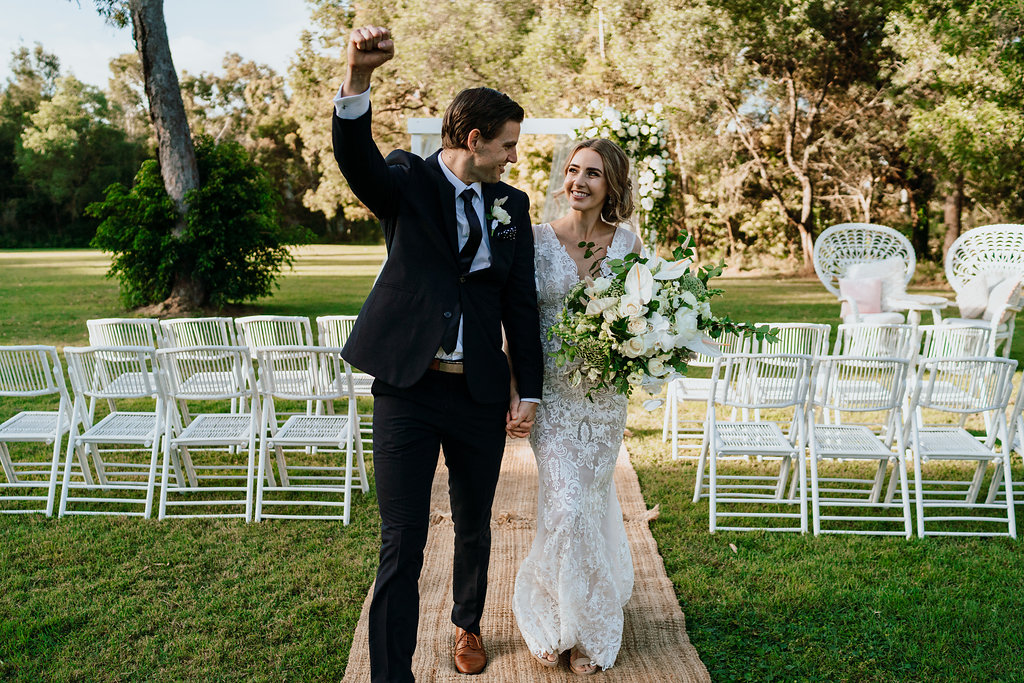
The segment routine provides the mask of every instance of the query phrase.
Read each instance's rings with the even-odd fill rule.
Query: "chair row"
[[[832,356],[849,355],[906,359],[914,369],[919,359],[927,357],[994,356],[989,329],[961,326],[857,323],[839,325],[831,351]],[[777,330],[778,341],[773,343],[765,341],[757,342],[749,336],[740,338],[735,335],[725,335],[719,341],[724,353],[786,353],[807,355],[813,358],[828,356],[831,327],[826,324],[798,323],[768,323]],[[663,440],[671,442],[673,460],[681,457],[680,450],[695,450],[699,448],[703,432],[703,419],[684,420],[680,418],[680,408],[687,402],[694,402],[702,406],[707,402],[709,378],[688,376],[674,380],[668,388],[663,425]],[[689,365],[694,368],[712,368],[715,357],[698,355]]]
[[[1017,538],[1010,462],[1012,450],[1024,440],[1023,393],[1019,391],[1009,420],[1005,412],[1010,403],[1016,360],[987,357],[925,358],[913,369],[910,360],[853,356],[813,357],[799,354],[729,354],[715,360],[707,402],[708,412],[697,469],[693,502],[709,497],[709,531],[757,529],[806,533],[810,506],[814,533],[912,535],[911,487],[918,535],[1007,535]],[[740,475],[722,474],[736,458],[756,459],[757,465],[745,464]],[[820,475],[819,466],[825,459],[834,462],[830,478]],[[985,418],[968,432],[966,421],[972,416]],[[773,520],[769,526],[749,526],[754,520]],[[955,462],[972,463],[966,480],[963,466]],[[989,464],[994,470],[985,485]],[[913,467],[912,486],[907,472]]]
[[[115,514],[149,517],[156,502],[158,517],[235,517],[253,521],[274,517],[334,519],[349,523],[353,488],[368,492],[353,372],[338,347],[276,346],[257,351],[258,380],[249,348],[238,346],[192,346],[160,349],[144,346],[96,346],[64,349],[72,390],[69,395],[56,348],[44,346],[0,347],[0,394],[57,404],[53,410],[22,410],[0,425],[0,460],[6,480],[0,484],[2,511],[53,514],[62,444],[66,441],[58,514]],[[38,446],[25,457],[13,458],[8,443],[52,444],[50,462],[38,461]],[[97,421],[93,405],[109,401],[110,412]],[[301,409],[282,421],[285,408]]]

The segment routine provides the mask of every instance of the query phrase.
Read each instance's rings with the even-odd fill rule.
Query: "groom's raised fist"
[[[371,71],[391,59],[394,55],[394,45],[389,29],[383,27],[367,26],[353,30],[350,36],[347,51],[348,63],[352,68]]]
[[[372,71],[394,57],[394,44],[389,30],[384,27],[366,26],[352,31],[347,47],[347,75],[341,94],[347,96],[361,94],[369,88]]]

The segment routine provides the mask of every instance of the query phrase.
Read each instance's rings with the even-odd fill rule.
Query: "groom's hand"
[[[508,434],[514,438],[523,438],[528,437],[533,425],[538,404],[530,401],[521,401],[516,397],[510,402],[510,406],[506,420],[506,430]]]
[[[384,27],[366,26],[352,31],[347,47],[347,73],[342,92],[342,96],[357,95],[366,91],[370,85],[370,76],[374,70],[392,58],[396,53],[389,29]]]

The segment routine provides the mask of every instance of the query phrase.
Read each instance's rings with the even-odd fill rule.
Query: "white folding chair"
[[[262,405],[262,438],[257,479],[255,522],[265,518],[306,518],[340,520],[348,525],[353,484],[365,493],[369,490],[359,432],[359,422],[351,378],[351,368],[341,357],[341,348],[286,346],[261,349],[258,353],[261,375],[259,381]],[[345,401],[348,409],[344,415],[292,415],[282,425],[278,425],[278,401],[332,402]],[[328,514],[265,513],[264,506],[342,507],[341,516]],[[269,453],[275,451],[280,484],[275,486],[266,482],[271,466]],[[311,464],[299,465],[293,461],[304,456]],[[290,496],[269,498],[267,494],[291,494]],[[286,459],[285,448],[300,449],[289,453]],[[336,464],[339,456],[344,458],[344,465]]]
[[[1010,466],[1010,445],[1005,413],[1012,389],[1012,376],[1017,364],[1015,360],[989,357],[967,357],[950,359],[923,359],[919,365],[910,410],[904,432],[904,438],[913,456],[915,483],[914,487],[918,535],[992,536],[1007,535],[1016,538],[1013,496]],[[987,432],[979,438],[960,426],[925,424],[923,414],[927,410],[947,415],[951,422],[959,422],[962,415],[978,416],[989,412]],[[923,469],[930,462],[942,462],[941,475],[954,478],[924,480]],[[974,462],[973,473],[966,481],[957,477],[960,469],[949,464],[954,461]],[[985,502],[978,502],[989,463],[996,466]],[[1007,525],[1006,533],[973,530],[992,523]],[[999,510],[1004,516],[956,514],[958,510],[982,511]],[[956,523],[955,529],[927,530],[927,523]],[[925,510],[944,509],[946,514],[926,517]],[[996,500],[1000,487],[1000,480],[1004,482],[1005,495],[1001,503]]]
[[[169,348],[176,348],[192,346],[239,346],[234,320],[229,317],[199,317],[197,318],[179,318],[162,320],[159,322],[162,332],[162,346]]]
[[[90,347],[97,347],[103,346],[110,347],[116,346],[157,348],[164,345],[163,334],[158,320],[154,318],[105,318],[86,320]],[[90,418],[95,417],[95,400],[91,400],[89,407]],[[113,401],[108,401],[109,410],[114,411]],[[133,382],[133,378],[127,378],[123,380],[129,383]]]
[[[256,446],[260,415],[251,360],[246,347],[202,346],[158,350],[157,355],[167,381],[166,423],[168,427],[164,442],[161,487],[158,517],[226,517],[252,519]],[[175,409],[176,403],[202,403],[212,409],[221,406],[236,405],[244,400],[249,407],[248,413],[204,412],[193,416],[186,426]],[[195,506],[229,508],[237,511],[220,513],[213,512],[187,513]],[[170,479],[172,460],[176,470],[184,473],[186,486]],[[203,452],[204,464],[195,463],[196,452]],[[244,493],[241,499],[222,495]],[[170,515],[168,508],[182,510]],[[243,464],[237,462],[243,453]]]
[[[912,325],[887,323],[855,323],[853,324],[840,324],[837,328],[837,333],[832,352],[832,356],[863,356],[867,357],[909,359],[915,356],[915,329]]]
[[[827,355],[831,326],[827,324],[820,324],[796,322],[790,322],[778,323],[761,323],[777,331],[777,339],[773,342],[766,338],[755,344],[752,353],[769,354],[786,354],[807,355],[813,358]]]
[[[74,395],[74,418],[68,441],[59,511],[60,518],[67,514],[105,514],[147,517],[151,514],[160,442],[164,429],[165,390],[156,361],[156,349],[140,347],[98,347],[76,348],[69,347],[64,350]],[[72,482],[72,453],[82,447],[95,468],[95,481]],[[106,399],[114,406],[113,411],[94,424],[85,403],[96,399]],[[117,400],[132,400],[132,411],[123,411],[116,407]],[[106,504],[98,509],[71,509],[77,504]],[[129,461],[130,453],[148,452],[148,459]],[[152,403],[153,411],[134,410],[140,402]],[[73,496],[72,491],[88,491],[95,495]],[[125,496],[113,497],[114,492],[124,492]],[[101,449],[101,444],[120,448]],[[140,505],[142,511],[132,511]],[[84,431],[79,433],[79,423]],[[130,497],[134,493],[142,497]]]
[[[72,420],[72,405],[68,394],[60,361],[55,348],[51,346],[0,346],[0,396],[24,398],[38,404],[45,400],[50,410],[20,410],[0,424],[0,466],[5,479],[0,485],[0,501],[15,503],[10,509],[5,505],[0,511],[6,513],[41,513],[52,517],[63,436],[70,431]],[[23,457],[20,448],[16,459],[8,446],[13,443],[52,444],[52,454],[49,461],[39,460],[41,454],[38,447],[29,447]],[[42,507],[31,507],[26,504],[33,501],[42,503]],[[81,450],[77,452],[81,465]]]
[[[686,408],[685,403],[697,404],[693,407],[706,407],[711,383],[710,377],[699,377],[683,376],[668,383],[663,423],[663,441],[671,439],[671,450],[673,460],[688,456],[680,455],[679,449],[700,450],[704,432],[705,415],[701,415],[699,419],[681,419],[680,412]],[[733,333],[725,333],[714,342],[720,345],[722,354],[743,353],[748,351],[749,337],[741,337]],[[688,364],[688,369],[703,368],[712,369],[716,357],[698,354]],[[688,457],[700,457],[698,454]]]
[[[871,356],[837,356],[817,359],[813,366],[811,385],[818,388],[807,412],[813,533],[901,535],[911,537],[912,529],[904,444],[902,440],[902,410],[909,359],[882,359]],[[892,479],[900,483],[901,499],[899,503],[883,500],[883,486],[889,461],[895,461]],[[826,416],[845,413],[876,417],[877,431],[861,423],[851,424],[825,422]],[[822,508],[894,510],[901,514],[878,516],[823,514]],[[841,464],[841,471],[830,477],[821,477],[818,463],[827,459]],[[875,466],[872,477],[840,476],[850,470],[859,470],[864,462],[873,462]],[[902,531],[884,527],[902,523]]]
[[[232,347],[239,346],[234,320],[229,317],[205,317],[201,318],[178,318],[159,321],[163,334],[163,346],[167,348],[193,347],[202,346]],[[180,399],[178,407],[182,419],[187,426],[191,419],[187,401]],[[232,401],[231,411],[245,413],[247,409],[244,398],[240,401]],[[230,377],[224,377],[225,381],[230,382]]]
[[[717,358],[712,374],[712,388],[709,393],[705,441],[697,471],[694,502],[699,501],[705,486],[705,465],[708,471],[706,488],[710,503],[709,529],[713,533],[718,530],[753,530],[759,527],[719,525],[719,518],[737,519],[762,518],[795,522],[795,526],[760,527],[765,530],[806,533],[807,529],[806,469],[804,465],[806,423],[804,413],[808,392],[811,359],[808,355],[786,354],[738,354]],[[721,476],[718,469],[724,458],[744,455],[764,458],[756,467],[765,468],[770,463],[778,462],[778,471],[774,474]],[[791,411],[792,416],[787,434],[772,421],[738,421],[724,418],[722,409],[745,410]],[[790,471],[795,467],[798,473],[799,493],[786,491]],[[799,513],[765,511],[793,506],[799,506]]]
[[[318,343],[323,346],[340,348],[344,346],[353,327],[357,317],[352,315],[333,315],[331,316],[320,316],[316,318],[318,333]],[[373,377],[365,373],[352,371],[354,393],[357,398],[372,399],[372,390]],[[360,413],[361,438],[363,442],[364,452],[370,452],[372,448],[372,410],[368,413]]]
[[[263,348],[275,346],[313,346],[313,338],[309,318],[304,316],[287,316],[260,315],[235,318],[238,341],[249,348],[253,357],[257,358],[257,352]]]

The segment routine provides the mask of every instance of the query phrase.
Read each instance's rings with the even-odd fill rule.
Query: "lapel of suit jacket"
[[[438,188],[438,196],[442,211],[444,235],[450,247],[450,254],[454,263],[458,264],[458,243],[457,224],[455,208],[455,189],[446,177],[440,167],[439,157],[440,149],[427,159],[427,166],[433,171],[435,182]]]

